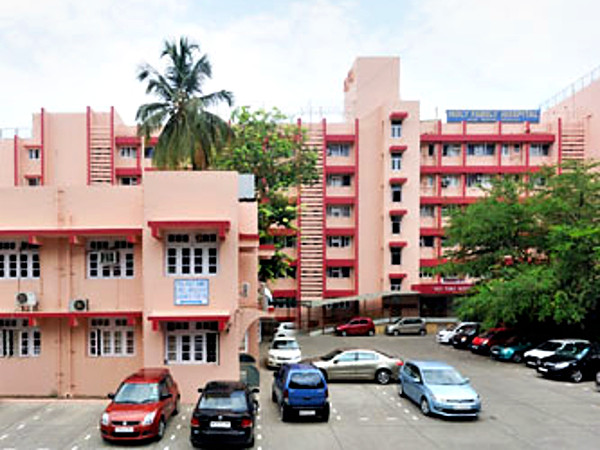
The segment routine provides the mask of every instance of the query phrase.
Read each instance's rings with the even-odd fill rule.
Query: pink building
[[[114,390],[125,376],[143,366],[168,366],[182,389],[183,401],[192,401],[197,395],[196,389],[210,379],[239,379],[238,353],[241,346],[257,356],[258,318],[266,315],[258,306],[257,266],[258,260],[257,212],[252,184],[235,172],[173,172],[149,170],[153,139],[146,143],[136,137],[133,128],[124,126],[116,113],[95,113],[88,109],[87,114],[35,114],[33,138],[1,141],[0,203],[11,213],[3,216],[0,225],[0,395],[79,396],[102,396]]]

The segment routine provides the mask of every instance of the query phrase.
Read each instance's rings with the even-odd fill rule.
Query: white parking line
[[[337,410],[336,409],[332,409],[332,411],[335,415],[337,412]]]
[[[2,434],[4,435],[0,436],[0,440],[3,440],[5,439],[10,435],[6,434]]]
[[[260,414],[259,416],[258,414],[256,417],[257,420],[260,420],[261,418]]]
[[[261,425],[259,424],[257,424],[256,427],[259,431],[261,429]]]
[[[33,420],[39,420],[39,416],[37,415],[33,417]]]
[[[185,421],[186,420],[186,416],[184,414],[181,418],[182,421]]]
[[[411,412],[409,410],[405,408],[404,411],[407,415],[408,414]]]
[[[262,447],[260,446],[256,449],[258,450],[262,450]]]
[[[78,446],[74,446],[70,449],[73,450],[78,450]]]
[[[87,434],[84,438],[84,440],[89,440],[91,438],[91,434]]]
[[[338,421],[341,421],[341,416],[338,415],[336,418]]]
[[[180,430],[182,427],[181,423],[180,425],[179,423],[176,428],[178,429],[176,430]]]
[[[259,434],[256,436],[257,440],[262,440],[262,434]]]
[[[173,433],[173,435],[171,435],[170,439],[173,440],[175,440],[175,436],[176,437]]]
[[[417,416],[413,415],[412,414],[412,418],[414,421],[418,421],[419,420]]]
[[[165,446],[163,450],[169,450],[169,448],[167,445],[166,448]]]
[[[17,430],[20,430],[24,428],[25,426],[25,424],[23,423],[21,424],[17,427]]]
[[[367,417],[360,417],[359,420],[362,421],[367,421],[370,419]]]
[[[397,406],[400,407],[402,407],[402,403],[398,402],[397,401]]]
[[[398,420],[398,418],[396,417],[391,416],[393,417],[386,417],[386,420],[389,421],[393,421]]]

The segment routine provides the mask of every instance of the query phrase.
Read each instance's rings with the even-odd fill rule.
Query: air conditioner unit
[[[72,312],[84,312],[89,310],[89,299],[74,299],[69,302],[69,311]]]
[[[38,304],[38,300],[36,294],[33,292],[18,292],[15,297],[15,303],[17,307],[24,309],[26,308],[31,309],[35,308]]]
[[[101,252],[100,253],[100,264],[103,265],[114,265],[119,263],[120,257],[120,253],[117,251],[103,251]]]

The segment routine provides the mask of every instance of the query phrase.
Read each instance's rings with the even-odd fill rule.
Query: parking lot
[[[433,336],[371,337],[348,337],[321,336],[299,338],[304,357],[321,355],[337,347],[375,348],[404,358],[445,360],[469,378],[483,399],[483,410],[478,420],[446,420],[422,416],[417,405],[398,397],[395,385],[379,386],[373,383],[330,383],[332,411],[329,423],[298,422],[281,423],[276,406],[270,400],[272,372],[261,367],[261,382],[260,409],[257,424],[255,449],[350,449],[403,447],[424,449],[481,447],[486,448],[568,448],[587,449],[597,448],[600,441],[600,395],[591,381],[575,384],[539,378],[534,371],[523,366],[492,361],[488,358],[436,344]],[[100,414],[107,402],[98,400],[54,401],[24,400],[0,401],[0,448],[29,449],[92,449],[110,447],[102,442],[97,427]],[[189,416],[191,405],[185,405],[181,413],[169,423],[165,436],[161,442],[134,446],[141,448],[172,449],[189,448]]]

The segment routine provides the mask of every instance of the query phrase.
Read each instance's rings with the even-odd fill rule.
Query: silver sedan
[[[345,350],[337,349],[319,358],[309,361],[316,367],[322,371],[327,380],[374,380],[380,384],[387,384],[393,379],[397,379],[399,370],[404,362],[399,358],[390,356],[380,352],[368,349],[353,349]]]

